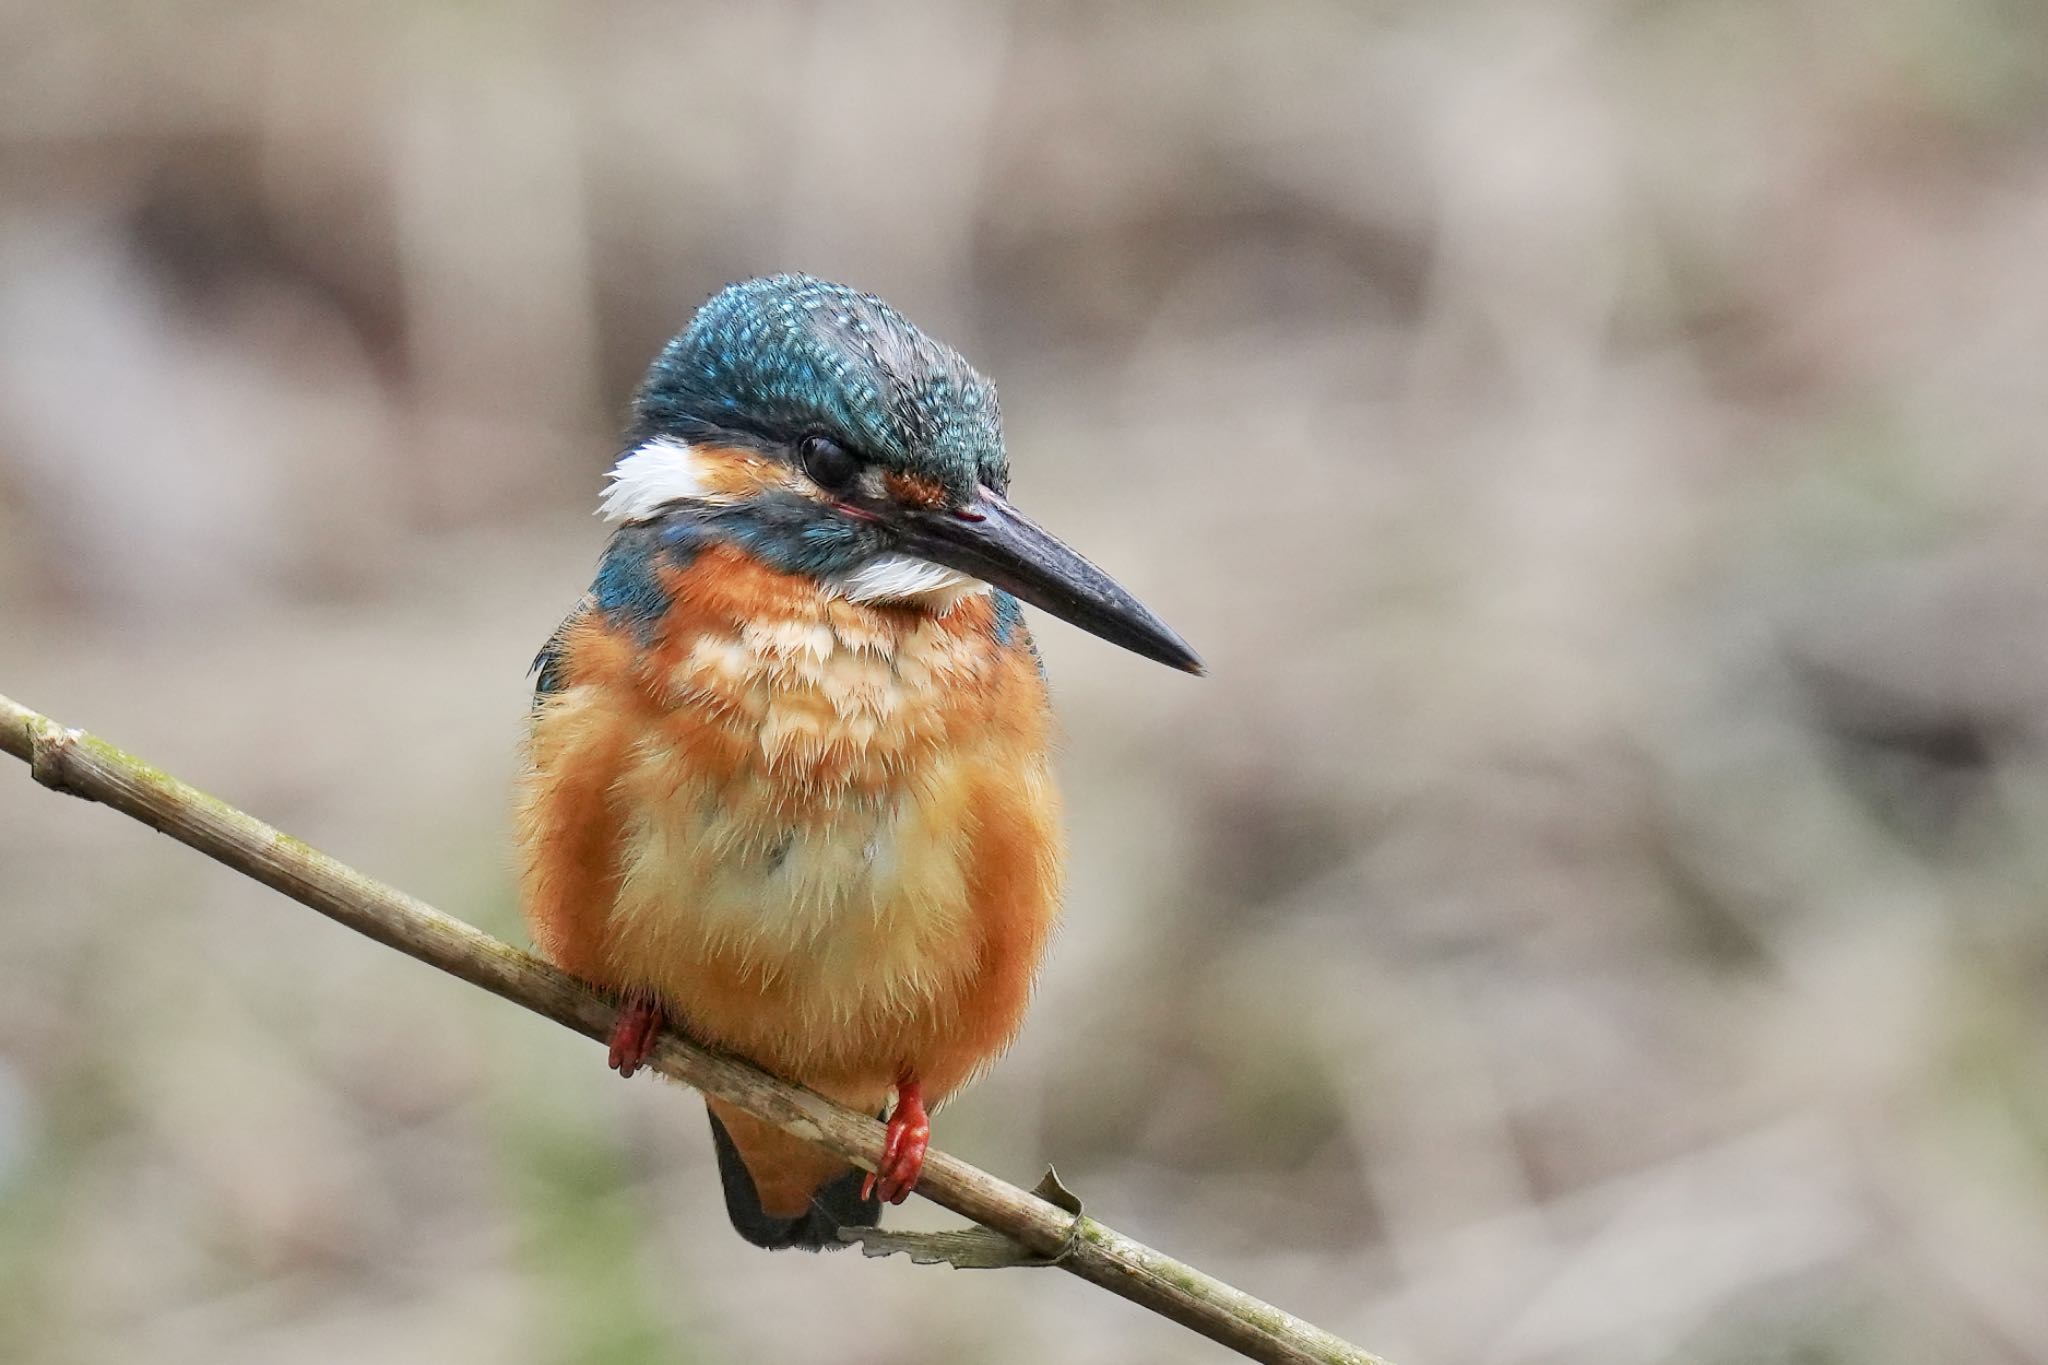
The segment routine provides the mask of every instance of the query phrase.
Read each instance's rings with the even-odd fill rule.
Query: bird
[[[1065,836],[1049,756],[1054,730],[1044,670],[1020,601],[1137,654],[1195,674],[1204,666],[1184,640],[1114,580],[1015,508],[996,388],[963,358],[874,295],[799,273],[729,284],[706,301],[648,368],[597,509],[612,528],[589,590],[541,648],[515,820],[522,908],[540,953],[620,1001],[607,1064],[630,1078],[667,1029],[750,1060],[774,1074],[887,1121],[883,1156],[869,1174],[716,1098],[707,1099],[721,1185],[733,1227],[757,1247],[829,1249],[916,1187],[930,1142],[930,1112],[986,1068],[1018,1033],[1061,901]]]

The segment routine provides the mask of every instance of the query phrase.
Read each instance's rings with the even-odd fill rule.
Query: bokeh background
[[[1115,571],[1204,650],[1214,676],[1184,679],[1039,618],[1065,728],[1074,871],[1068,915],[1022,1043],[938,1128],[944,1147],[1027,1184],[1051,1161],[1103,1218],[1410,1365],[2048,1361],[2048,9],[2022,0],[1513,1],[1261,5],[8,3],[0,6],[0,690],[116,741],[461,916],[515,937],[506,813],[534,650],[587,583],[603,534],[590,512],[638,369],[703,296],[731,278],[798,267],[885,294],[1000,380],[1021,501]],[[696,1099],[652,1080],[619,1085],[591,1045],[346,933],[112,814],[46,794],[0,770],[0,1360],[34,1362],[1182,1361],[1221,1351],[1065,1276],[753,1252],[727,1230]]]

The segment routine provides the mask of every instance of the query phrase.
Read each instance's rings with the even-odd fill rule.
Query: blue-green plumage
[[[869,294],[801,275],[783,275],[731,285],[710,299],[655,360],[635,401],[636,438],[670,435],[686,440],[738,441],[778,455],[803,434],[818,430],[834,437],[878,467],[934,481],[964,500],[978,484],[1003,493],[1009,480],[996,389],[953,349],[929,337],[886,303]]]
[[[592,589],[593,602],[615,627],[632,630],[643,645],[651,642],[655,628],[670,607],[670,596],[659,575],[664,565],[684,566],[694,557],[701,538],[687,533],[696,529],[688,522],[665,518],[661,521],[630,524],[619,529],[603,556]]]

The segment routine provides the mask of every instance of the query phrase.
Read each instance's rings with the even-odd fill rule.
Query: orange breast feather
[[[526,912],[543,953],[569,970],[608,987],[652,987],[693,1033],[873,1113],[905,1066],[919,1072],[929,1099],[944,1098],[1003,1048],[1019,1026],[1059,897],[1058,809],[1048,767],[1048,716],[1042,680],[1022,637],[999,643],[990,598],[970,596],[945,614],[849,602],[766,568],[728,547],[711,547],[666,580],[674,605],[646,645],[591,611],[561,639],[563,686],[537,710],[519,824]]]

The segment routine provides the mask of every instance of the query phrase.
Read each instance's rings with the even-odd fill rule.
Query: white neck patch
[[[952,569],[906,555],[892,553],[878,556],[834,580],[834,586],[843,596],[858,602],[888,602],[920,605],[942,614],[967,597],[990,590],[987,584]]]
[[[653,438],[621,458],[607,476],[607,485],[600,499],[598,514],[614,524],[649,518],[665,504],[678,500],[719,501],[723,498],[707,485],[703,463],[693,448],[681,440],[666,436]]]

